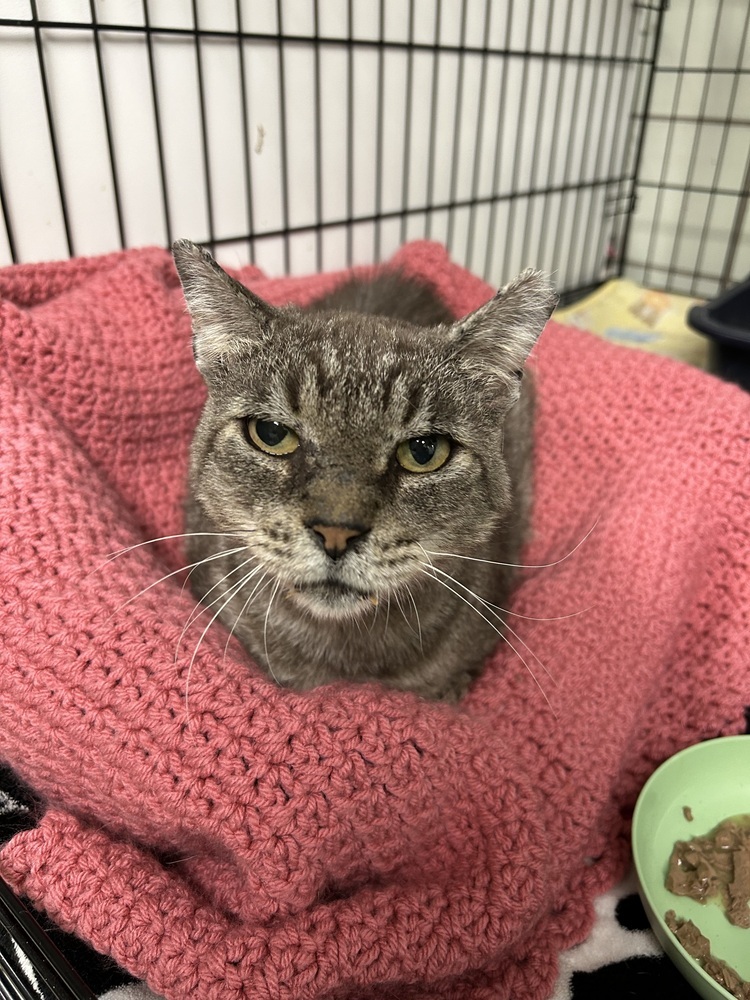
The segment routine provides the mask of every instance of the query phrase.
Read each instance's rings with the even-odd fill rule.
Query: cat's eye
[[[400,465],[408,471],[418,473],[435,471],[445,464],[451,452],[451,445],[449,439],[442,435],[434,434],[409,438],[401,443],[397,449],[396,456]]]
[[[248,418],[244,421],[248,438],[258,449],[270,455],[283,456],[293,453],[299,446],[299,439],[296,433],[279,421],[252,418]]]

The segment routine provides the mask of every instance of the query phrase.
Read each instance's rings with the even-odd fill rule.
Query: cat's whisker
[[[181,586],[180,592],[183,594],[185,589],[188,584],[193,573],[197,567],[193,566],[195,567],[191,567],[185,578]]]
[[[405,583],[405,588],[408,596],[414,609],[417,626],[420,649],[423,656],[424,652],[422,637],[422,632],[418,609],[416,602],[409,586]]]
[[[378,617],[380,602],[380,595],[378,590],[375,590],[374,598],[372,598],[372,602],[374,605],[374,613],[372,621],[368,629],[368,633],[372,633],[373,630]]]
[[[398,593],[394,592],[393,597],[398,609],[403,617],[405,623],[411,632],[412,631],[415,635],[416,633],[413,626],[409,620],[406,614],[399,598]]]
[[[545,673],[548,678],[556,686],[558,682],[544,663],[519,634],[506,621],[502,623],[510,633],[528,652]],[[503,621],[499,616],[498,620]]]
[[[584,543],[588,539],[599,523],[600,518],[598,516],[594,523],[585,534],[570,551],[560,558],[552,562],[541,564],[516,564],[491,560],[455,553],[434,551],[423,549],[426,555],[438,557],[454,558],[510,568],[529,570],[534,570],[551,568],[561,564],[573,555]]]
[[[483,603],[485,607],[495,609],[503,614],[530,621],[541,622],[561,621],[576,617],[586,613],[592,609],[593,605],[577,611],[557,616],[533,616],[520,613],[493,603],[475,594],[474,596]],[[428,561],[430,568],[434,571],[442,574],[457,583],[460,583],[457,579],[436,566],[425,549],[417,542],[418,547],[422,550]]]
[[[376,588],[374,598],[374,605],[375,611],[373,616],[373,620],[371,626],[371,631],[374,626],[378,618],[381,600],[380,593]]]
[[[281,581],[277,579],[274,585],[269,601],[264,620],[263,633],[263,638],[266,668],[273,679],[280,687],[283,686],[274,673],[269,658],[267,637],[269,618],[272,605],[274,600],[277,595],[281,585]]]
[[[549,699],[534,672],[521,654],[499,628],[467,599],[457,591],[452,588],[446,581],[442,580],[430,573],[428,569],[424,568],[421,571],[439,583],[452,593],[478,614],[507,644],[523,664],[539,690],[556,720],[558,717]]]
[[[211,618],[203,630],[193,651],[188,667],[185,685],[185,702],[186,720],[189,726],[189,709],[188,705],[189,695],[189,684],[193,666],[200,647],[206,635],[213,624],[225,608],[239,591],[253,576],[257,571],[257,567],[236,584],[234,584],[215,601],[209,607],[219,602],[226,595],[226,599],[221,605]]]
[[[160,577],[142,589],[136,594],[128,599],[122,604],[108,617],[107,622],[114,617],[130,604],[137,600],[153,588],[165,581],[188,570],[192,573],[196,568],[208,562],[223,556],[232,555],[242,551],[248,546],[241,546],[236,548],[211,555],[191,564],[187,564]]]
[[[240,546],[230,550],[224,550],[210,555],[195,563],[190,567],[185,579],[181,586],[181,593],[183,593],[190,578],[197,568],[205,564],[248,551],[249,546]],[[243,565],[251,560],[247,559]]]
[[[202,563],[211,561],[240,552],[244,550],[249,550],[250,546],[246,545],[233,550],[228,550],[213,554],[201,562],[194,564],[188,573],[181,587],[181,592],[184,592],[186,586],[188,585],[190,578],[195,571]],[[207,594],[211,592],[210,589]],[[246,563],[241,564],[245,565]]]
[[[223,660],[226,658],[229,644],[237,626],[249,606],[257,593],[259,597],[258,589],[267,575],[264,571],[237,615],[227,638],[224,649]],[[267,580],[266,586],[271,582]],[[260,592],[266,588],[262,587]]]
[[[206,599],[232,575],[254,561],[254,557],[251,556],[233,567],[214,584],[209,589],[201,598],[188,617],[186,627],[188,627],[203,614],[205,609],[212,607],[224,594],[220,593],[217,599],[206,604]]]
[[[207,592],[200,601],[198,601],[186,620],[177,642],[175,650],[174,662],[176,663],[179,656],[179,651],[186,632],[197,619],[221,601],[224,596],[235,588],[238,584],[232,584],[229,590],[221,592],[217,598],[206,604],[205,599],[234,573],[253,561],[252,557],[239,564],[224,575]],[[259,572],[261,567],[257,566],[239,582],[241,586]]]
[[[203,532],[205,531],[178,533],[167,535],[145,540],[123,548],[110,554],[97,569],[101,569],[113,561],[122,556],[142,547],[165,541],[181,538],[202,537],[219,537],[234,536],[241,537],[242,534],[249,533],[254,529],[246,528],[242,528],[237,531],[227,530],[219,532]]]
[[[493,608],[507,615],[524,620],[536,622],[548,622],[561,621],[571,619],[587,613],[593,609],[594,605],[591,605],[583,609],[565,614],[556,616],[535,616],[527,615],[508,609],[502,607],[486,600],[482,599],[485,606]]]
[[[457,579],[451,576],[444,571],[433,565],[432,569],[458,586],[470,595],[476,600],[518,640],[539,665],[551,681],[556,684],[557,682],[546,666],[537,655],[511,626],[493,609],[496,608],[500,611],[506,611],[504,609],[492,604],[477,594],[467,586]],[[537,619],[540,620],[549,620],[547,619]]]
[[[434,569],[434,565],[427,550],[418,541],[416,544],[425,556],[430,567]]]

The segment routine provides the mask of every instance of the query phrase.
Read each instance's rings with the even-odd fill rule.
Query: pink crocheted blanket
[[[587,935],[594,895],[614,882],[628,863],[628,818],[641,783],[661,760],[691,742],[742,730],[742,706],[749,701],[750,597],[750,397],[701,373],[550,324],[536,351],[539,397],[536,499],[527,564],[553,567],[525,570],[513,607],[519,657],[503,643],[468,697],[457,709],[369,686],[333,686],[301,695],[274,687],[219,627],[211,628],[187,672],[205,617],[179,641],[193,603],[178,574],[143,590],[184,563],[178,538],[105,561],[117,549],[180,532],[187,446],[204,393],[191,356],[189,323],[169,254],[151,249],[0,271],[0,533],[0,756],[43,796],[48,808],[39,826],[15,836],[0,853],[0,873],[53,917],[169,998],[434,998],[543,1000],[554,984],[557,952]],[[432,284],[457,315],[479,305],[493,290],[461,269],[435,244],[415,243],[397,254],[401,266]],[[306,302],[341,282],[343,274],[271,281],[250,267],[241,276],[268,300]]]

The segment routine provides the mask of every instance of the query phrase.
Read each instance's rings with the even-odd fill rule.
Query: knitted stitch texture
[[[178,575],[143,590],[185,562],[179,538],[139,547],[107,563],[108,553],[180,531],[188,444],[204,395],[191,355],[189,322],[169,254],[149,249],[0,271],[0,595],[0,758],[10,764],[49,804],[39,826],[14,837],[0,854],[0,873],[53,917],[169,998],[297,1000],[320,997],[542,1000],[553,989],[558,951],[585,938],[592,919],[592,897],[617,879],[628,863],[628,818],[641,783],[659,762],[691,742],[743,730],[742,706],[749,701],[750,396],[675,362],[631,352],[550,322],[535,354],[539,398],[534,529],[524,557],[528,568],[513,602],[511,646],[503,642],[466,699],[456,708],[369,686],[334,685],[301,695],[274,687],[219,625],[210,630],[188,670],[206,616],[179,638],[193,604]],[[431,284],[458,316],[487,300],[493,289],[455,265],[436,244],[414,243],[399,251],[395,262]],[[271,281],[249,267],[239,275],[270,302],[307,302],[341,282],[343,274]]]

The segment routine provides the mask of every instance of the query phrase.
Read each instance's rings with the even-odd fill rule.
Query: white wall
[[[750,212],[742,213],[750,182],[750,19],[747,0],[674,0],[665,19],[639,177],[637,209],[632,219],[626,273],[645,285],[712,297],[717,293],[721,280],[736,282],[750,274]],[[736,225],[737,246],[733,254],[731,244]]]
[[[497,283],[529,264],[556,270],[559,287],[574,288],[604,275],[622,229],[634,135],[630,112],[643,61],[650,54],[656,13],[622,0],[555,1],[415,0],[411,39],[418,47],[408,50],[410,3],[384,0],[384,45],[340,46],[333,39],[378,40],[380,4],[367,0],[348,0],[319,0],[319,36],[320,106],[315,91],[314,1],[280,0],[283,32],[299,39],[278,44],[277,0],[241,0],[242,30],[253,36],[241,42],[246,71],[247,133],[244,137],[238,38],[206,37],[199,45],[204,80],[213,236],[225,240],[248,233],[250,217],[256,234],[393,213],[395,217],[325,228],[318,240],[314,231],[255,240],[255,261],[270,273],[306,272],[385,257],[403,240],[427,235],[448,242],[455,258]],[[152,36],[171,226],[165,224],[146,35],[142,32],[101,32],[99,38],[127,246],[160,243],[177,236],[210,239],[194,37]],[[121,246],[88,0],[37,0],[39,18],[81,22],[81,31],[44,28],[41,36],[74,254],[95,254]],[[31,261],[69,255],[32,28],[0,26],[0,171],[18,260]],[[143,0],[94,0],[98,22],[143,27]],[[149,0],[151,26],[193,27],[190,0]],[[199,26],[203,29],[237,31],[234,0],[198,0]],[[242,240],[217,245],[217,257],[231,265],[249,260],[250,246]],[[30,17],[30,0],[1,0],[0,16]],[[415,212],[399,219],[399,211],[474,201],[474,206]],[[11,260],[7,237],[0,225],[0,263]],[[285,85],[285,130],[280,115],[281,66]],[[438,54],[435,50],[437,9],[441,11]],[[245,160],[252,176],[250,199],[245,180]],[[455,46],[478,49],[458,57]]]

